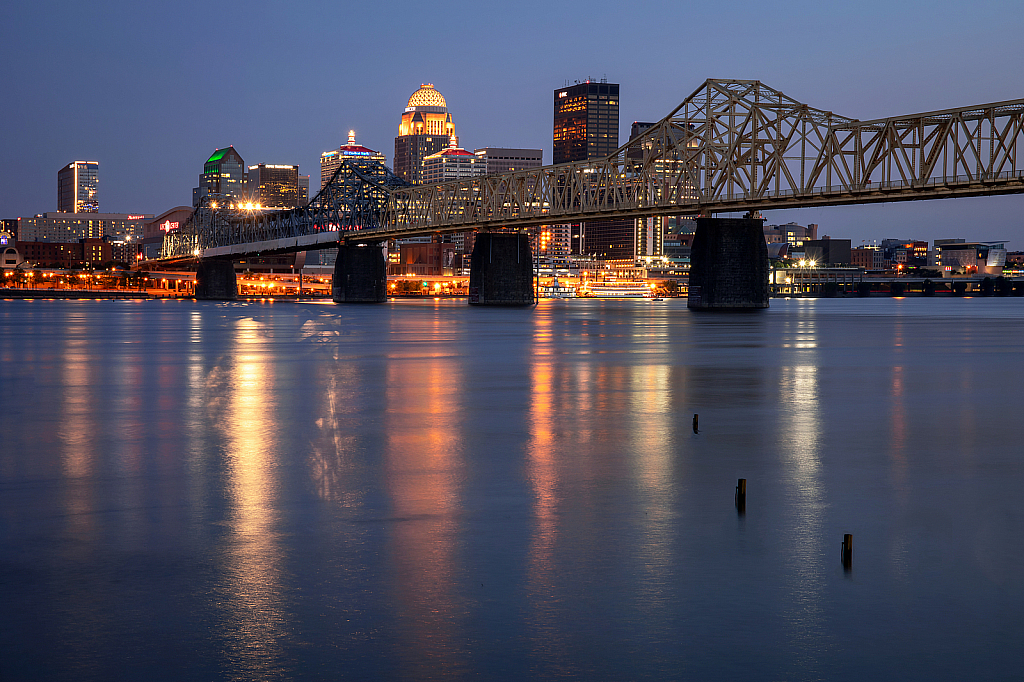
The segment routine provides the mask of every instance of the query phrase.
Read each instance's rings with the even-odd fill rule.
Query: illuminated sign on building
[[[160,224],[160,227],[163,231],[168,232],[172,230],[175,230],[179,228],[179,222],[172,222],[168,220]]]
[[[143,215],[127,215],[126,219],[129,220],[138,220],[143,219],[147,216]]]

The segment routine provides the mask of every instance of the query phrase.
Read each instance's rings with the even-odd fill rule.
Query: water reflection
[[[82,312],[70,316],[61,357],[62,366],[63,402],[59,410],[61,420],[57,430],[61,445],[62,476],[67,480],[66,511],[70,533],[87,541],[93,532],[93,478],[97,464],[98,427],[95,420],[98,396],[93,391],[95,380],[90,353],[91,345],[88,340]]]
[[[554,362],[552,343],[552,319],[550,314],[540,314],[535,319],[531,362],[528,419],[529,438],[526,446],[527,464],[527,480],[531,489],[533,502],[533,521],[527,559],[527,595],[531,609],[532,646],[537,653],[550,662],[564,646],[557,625],[560,619],[556,582],[558,577],[555,568],[555,550],[558,537],[559,476],[556,458],[556,423]],[[580,433],[580,441],[588,440],[589,435]],[[569,392],[562,392],[561,397],[566,400]],[[581,390],[578,395],[585,396],[587,392]],[[589,384],[588,377],[582,383]]]
[[[796,651],[802,652],[794,662],[800,669],[813,670],[819,665],[825,631],[823,595],[826,566],[838,560],[838,542],[829,544],[823,536],[825,493],[821,479],[821,444],[822,420],[819,382],[818,319],[814,314],[812,300],[807,310],[787,320],[783,330],[784,361],[780,369],[779,394],[781,424],[779,449],[789,474],[782,479],[789,485],[787,509],[791,515],[785,551],[790,596],[787,617],[790,625],[788,635]]]
[[[259,323],[249,317],[235,322],[233,352],[234,362],[225,364],[211,375],[212,417],[222,430],[226,451],[229,536],[223,562],[226,618],[222,631],[228,667],[233,679],[256,679],[278,671],[282,663],[282,641],[286,633],[287,617],[282,605],[282,563],[277,512],[279,491],[274,456],[280,448],[276,438],[274,374]]]
[[[464,458],[461,388],[464,381],[462,362],[445,348],[450,331],[438,315],[428,324],[419,318],[418,330],[425,338],[422,352],[399,351],[388,355],[385,380],[385,471],[387,491],[392,507],[389,523],[393,577],[388,580],[394,595],[395,619],[400,641],[402,677],[413,679],[437,678],[441,670],[453,675],[464,664],[465,652],[460,636],[465,609],[459,598],[458,517],[461,505]],[[417,321],[405,318],[396,320],[391,333],[402,335],[417,325]]]

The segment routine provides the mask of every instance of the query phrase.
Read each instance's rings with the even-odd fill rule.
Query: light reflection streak
[[[636,592],[637,607],[644,629],[661,630],[670,617],[668,584],[671,578],[674,551],[671,543],[675,537],[672,508],[675,497],[673,466],[675,447],[673,409],[674,398],[671,386],[672,367],[666,365],[639,365],[632,368],[630,380],[629,420],[630,428],[629,451],[632,455],[631,465],[641,498],[640,505],[645,513],[637,548],[638,584]]]
[[[459,636],[465,612],[458,595],[457,516],[461,506],[461,480],[464,468],[461,418],[465,409],[459,396],[463,379],[461,361],[447,352],[426,351],[413,358],[405,351],[398,357],[389,357],[385,376],[386,420],[385,470],[392,511],[390,523],[393,577],[389,582],[394,585],[397,623],[400,636],[402,677],[421,680],[435,675],[442,669],[454,675],[467,657]],[[450,332],[437,317],[431,328],[418,321],[427,346],[442,345]],[[401,317],[394,323],[400,327],[418,323]]]
[[[822,428],[818,370],[820,363],[817,341],[816,317],[799,315],[785,330],[785,335],[795,341],[784,357],[791,359],[781,368],[779,385],[782,422],[780,450],[789,473],[789,506],[793,516],[786,555],[789,564],[791,608],[787,616],[791,626],[790,637],[797,650],[804,652],[802,664],[812,668],[818,664],[812,652],[817,651],[825,631],[823,620],[825,609],[823,601],[825,564],[834,553],[822,550],[824,515],[824,490],[821,482],[820,435]]]
[[[87,350],[86,328],[82,321],[82,313],[74,313],[68,323],[65,344],[61,357],[63,364],[63,404],[58,413],[62,417],[56,432],[61,443],[61,459],[64,477],[67,482],[66,510],[70,533],[84,541],[94,533],[92,478],[97,465],[95,448],[98,432],[94,411],[97,398],[93,392],[92,362]]]
[[[555,402],[555,372],[552,351],[552,319],[549,313],[536,316],[534,323],[533,359],[530,366],[530,405],[527,417],[529,436],[526,448],[527,464],[526,476],[533,495],[533,527],[527,555],[527,597],[533,614],[529,620],[533,631],[531,639],[534,652],[556,669],[570,669],[564,632],[558,625],[564,617],[558,595],[555,552],[559,537],[560,478],[555,455],[556,448],[555,435],[557,412]],[[589,439],[588,419],[580,419],[586,434],[579,433],[580,445]],[[585,386],[591,384],[589,370],[579,381]],[[582,401],[591,392],[581,387],[577,394]],[[574,414],[587,414],[581,405],[570,409]],[[565,396],[568,392],[559,390],[559,395]]]
[[[323,412],[315,421],[319,436],[312,442],[311,467],[310,474],[318,495],[346,507],[356,507],[361,505],[363,491],[349,484],[357,466],[354,456],[357,452],[358,440],[354,422],[358,417],[359,406],[355,402],[351,393],[352,387],[361,385],[361,380],[353,364],[333,365],[324,379]]]
[[[223,414],[214,414],[214,422],[221,426],[226,444],[227,488],[230,508],[228,524],[231,532],[223,562],[227,578],[222,587],[226,592],[225,654],[236,680],[270,676],[283,663],[281,641],[285,635],[287,619],[282,607],[281,566],[282,557],[278,539],[277,516],[278,486],[272,454],[278,450],[274,413],[273,394],[274,374],[263,349],[259,324],[251,319],[241,319],[236,322],[234,357],[235,361],[226,371],[211,378],[224,384]]]

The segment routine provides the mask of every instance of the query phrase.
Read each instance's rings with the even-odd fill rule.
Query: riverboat
[[[556,277],[550,286],[538,286],[538,294],[540,298],[574,298],[577,296],[576,289],[560,283]]]
[[[642,280],[624,280],[608,279],[591,282],[587,285],[586,295],[593,298],[625,298],[629,299],[652,298],[653,292],[648,283]]]

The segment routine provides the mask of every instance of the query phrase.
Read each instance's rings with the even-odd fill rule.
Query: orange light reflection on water
[[[463,381],[461,360],[443,351],[429,349],[443,344],[449,332],[437,317],[429,327],[420,320],[420,331],[434,332],[432,339],[428,334],[423,353],[403,351],[388,357],[385,380],[386,487],[393,507],[388,523],[394,591],[395,615],[402,650],[408,652],[401,661],[402,676],[417,679],[433,676],[440,669],[456,671],[467,657],[461,638],[465,608],[459,598],[458,513],[461,507],[461,486],[464,473],[462,423],[464,408],[459,394]],[[402,334],[402,327],[417,324],[410,319],[396,318],[394,333]]]

